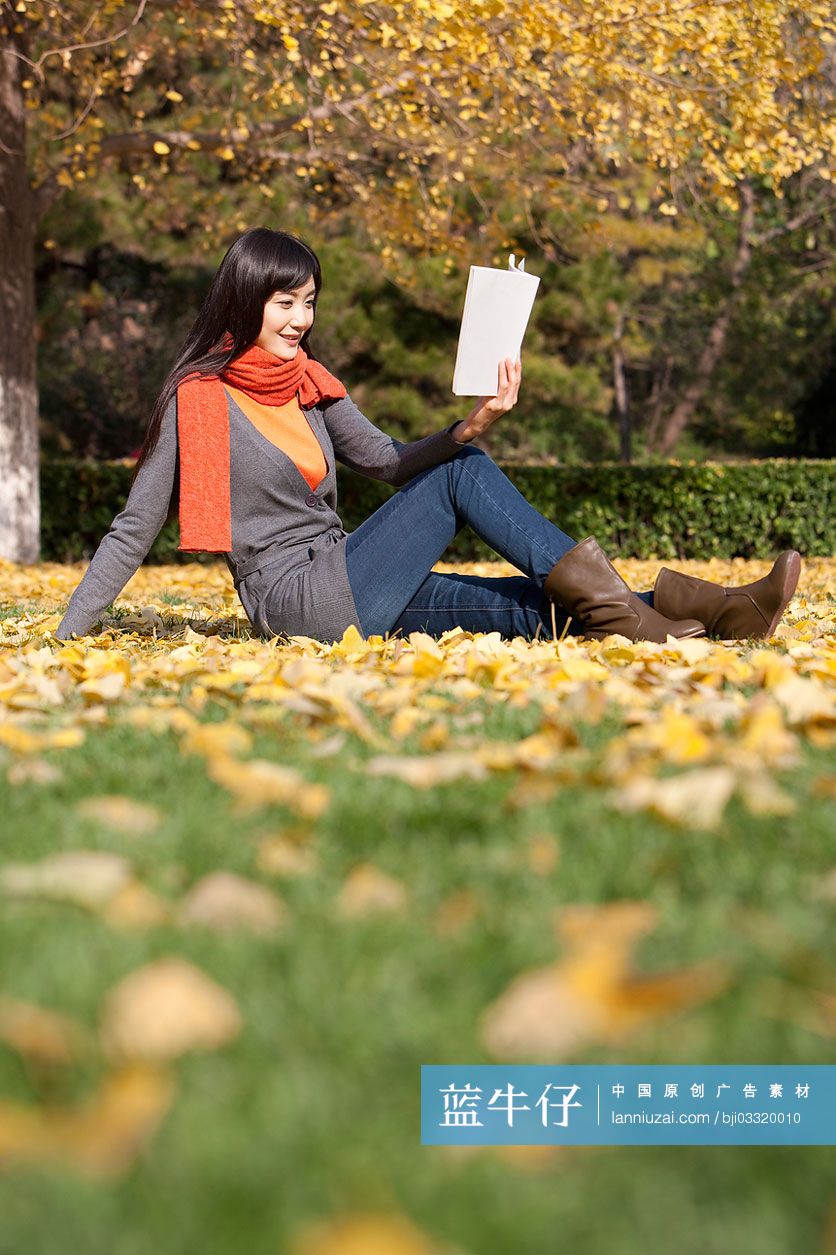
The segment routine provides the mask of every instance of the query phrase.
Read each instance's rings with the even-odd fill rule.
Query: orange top
[[[296,398],[281,406],[271,406],[260,403],[238,389],[227,385],[228,390],[245,415],[268,440],[283,451],[295,464],[311,488],[315,489],[327,474],[327,463],[319,442]]]

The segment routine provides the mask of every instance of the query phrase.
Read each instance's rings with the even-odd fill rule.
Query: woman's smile
[[[296,355],[300,340],[313,324],[315,311],[316,287],[311,278],[298,288],[286,292],[278,291],[273,293],[264,305],[262,328],[256,343],[262,348],[285,360],[292,360]]]

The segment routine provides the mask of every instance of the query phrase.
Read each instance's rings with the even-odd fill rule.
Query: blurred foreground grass
[[[566,1249],[627,1255],[643,1250],[827,1254],[836,1249],[836,1151],[832,1148],[509,1148],[466,1152],[419,1146],[419,1064],[431,1062],[830,1063],[836,1031],[834,964],[834,563],[808,563],[800,592],[774,641],[680,649],[622,643],[527,643],[451,634],[440,642],[269,643],[251,638],[224,568],[145,568],[130,585],[106,634],[64,646],[48,636],[83,568],[3,566],[0,743],[0,1252],[4,1255],[291,1252],[295,1255],[413,1255],[446,1252],[529,1255]],[[545,1009],[527,1038],[501,1019],[513,981],[550,964],[561,993],[559,1016]],[[636,979],[670,973],[667,998],[624,1016]],[[738,582],[758,576],[764,564],[687,564],[689,571]],[[655,564],[620,563],[635,586],[651,586]]]

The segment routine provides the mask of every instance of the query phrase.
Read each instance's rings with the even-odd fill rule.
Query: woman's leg
[[[405,631],[418,630],[418,624],[438,635],[455,625],[470,631],[500,631],[507,636],[533,636],[540,621],[545,625],[547,638],[564,630],[567,616],[557,611],[552,622],[552,603],[543,595],[542,584],[556,562],[575,546],[575,541],[532,507],[492,459],[480,450],[465,446],[456,457],[414,477],[349,536],[345,552],[350,584],[364,635],[384,634],[398,626]],[[478,576],[432,574],[432,568],[464,523],[526,575],[495,579]],[[651,606],[654,594],[643,594],[641,599]],[[570,630],[582,631],[576,619]]]
[[[467,523],[497,553],[527,575],[535,590],[524,593],[524,604],[530,616],[532,604],[553,566],[577,543],[533,508],[491,458],[480,450],[467,445],[454,458],[420,473],[348,536],[345,559],[363,634],[386,634],[401,617],[458,531]],[[500,592],[494,608],[502,613],[509,595],[472,576],[465,582],[482,584],[488,593]],[[443,607],[437,599],[443,587],[434,582],[429,586],[437,611]],[[461,604],[461,588],[457,587],[456,597]]]
[[[437,637],[457,627],[470,632],[499,632],[503,638],[552,639],[553,635],[579,634],[583,631],[581,624],[555,608],[555,621],[552,625],[551,603],[536,583],[524,576],[487,577],[431,572],[391,628],[392,632],[400,631],[405,638],[412,631],[421,631]]]

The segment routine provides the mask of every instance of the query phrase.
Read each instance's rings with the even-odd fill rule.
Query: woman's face
[[[299,341],[314,321],[314,305],[316,292],[314,280],[311,278],[299,288],[286,292],[276,291],[265,303],[262,327],[256,342],[259,347],[285,360],[292,360],[296,355]]]

